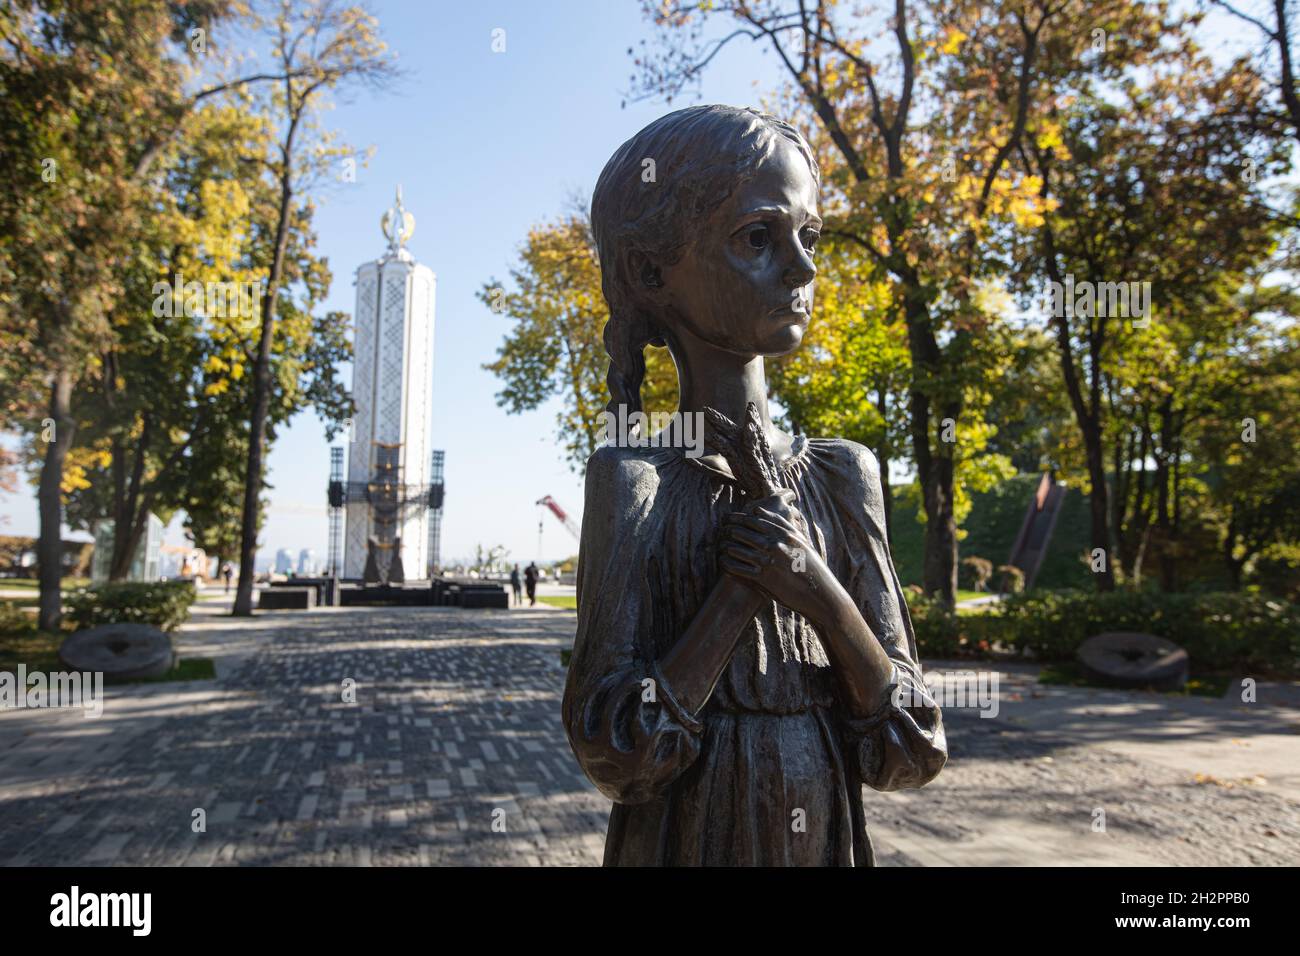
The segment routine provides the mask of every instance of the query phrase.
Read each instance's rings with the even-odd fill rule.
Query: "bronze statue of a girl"
[[[679,416],[702,415],[708,419],[706,454],[689,456],[671,441],[612,443],[588,459],[578,587],[578,627],[562,710],[571,746],[588,777],[614,802],[606,840],[605,865],[872,865],[861,800],[863,783],[880,790],[922,786],[939,772],[947,756],[940,711],[922,682],[908,610],[888,551],[877,462],[868,450],[848,440],[793,438],[772,425],[768,409],[763,356],[787,354],[800,344],[812,311],[819,172],[810,148],[795,128],[762,113],[722,106],[701,106],[664,115],[624,144],[604,167],[593,197],[592,219],[611,316],[605,330],[611,410],[639,411],[646,345],[668,345],[680,378]]]

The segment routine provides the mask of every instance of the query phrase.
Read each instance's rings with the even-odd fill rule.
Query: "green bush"
[[[997,571],[1001,578],[1000,588],[1003,593],[1016,594],[1024,592],[1025,588],[1026,578],[1023,570],[1017,566],[1008,564],[999,566]]]
[[[984,592],[993,573],[993,563],[987,559],[976,556],[970,556],[960,560],[959,575],[960,584],[965,588],[979,592]]]
[[[1251,577],[1265,592],[1294,601],[1300,600],[1300,544],[1274,544],[1265,549],[1253,562]]]
[[[960,615],[940,602],[920,594],[919,590],[906,592],[907,601],[920,656],[924,658],[950,658],[970,656],[983,656],[990,652],[998,630],[990,624],[995,619],[995,615]]]
[[[1300,677],[1300,606],[1264,596],[1232,592],[1169,594],[1153,591],[1098,593],[1079,590],[1036,590],[1006,598],[997,608],[979,615],[961,615],[908,588],[907,601],[922,658],[989,657],[995,650],[1010,651],[1042,661],[1072,661],[1080,644],[1089,637],[1105,632],[1134,631],[1153,634],[1174,641],[1188,651],[1193,675],[1241,671],[1257,676]]]
[[[168,632],[176,630],[188,619],[190,606],[195,599],[196,593],[193,583],[186,581],[140,583],[134,582],[105,584],[77,590],[67,599],[67,614],[77,628],[82,629],[110,623],[146,623]]]
[[[1188,651],[1193,672],[1240,670],[1283,675],[1300,675],[1300,606],[1262,596],[1229,592],[1170,594],[1152,591],[1120,591],[1107,594],[1075,590],[1051,591],[1036,590],[1008,598],[992,618],[997,621],[1001,641],[1041,660],[1072,660],[1079,644],[1088,637],[1104,632],[1137,631],[1168,638]]]

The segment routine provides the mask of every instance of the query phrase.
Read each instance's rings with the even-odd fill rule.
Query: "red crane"
[[[580,542],[580,528],[552,496],[547,495],[535,503],[540,506],[545,506],[563,525],[575,539]]]

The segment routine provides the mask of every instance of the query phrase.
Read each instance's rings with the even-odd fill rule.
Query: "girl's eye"
[[[767,226],[763,225],[758,225],[753,227],[746,233],[746,237],[748,244],[752,249],[759,250],[765,249],[770,243],[770,234]]]
[[[820,238],[820,233],[813,229],[806,229],[802,234],[802,239],[804,247],[810,252],[814,250]]]

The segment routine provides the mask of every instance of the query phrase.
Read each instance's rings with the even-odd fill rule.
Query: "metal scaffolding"
[[[328,495],[330,531],[329,574],[342,577],[342,534],[343,510],[350,502],[365,502],[370,506],[374,546],[386,552],[397,545],[396,530],[412,511],[427,508],[430,512],[430,569],[438,563],[441,519],[444,496],[443,451],[433,451],[432,481],[427,485],[408,485],[401,482],[400,445],[376,442],[376,464],[374,476],[370,481],[356,482],[343,480],[342,448],[331,448],[331,468]]]
[[[342,503],[343,465],[343,448],[334,446],[330,451],[329,518],[329,535],[328,576],[339,577],[342,571],[342,536],[343,516]]]
[[[436,569],[440,566],[440,547],[441,523],[445,493],[444,474],[445,453],[439,449],[432,452],[432,461],[429,506],[430,510],[429,523],[428,576],[432,578]]]

